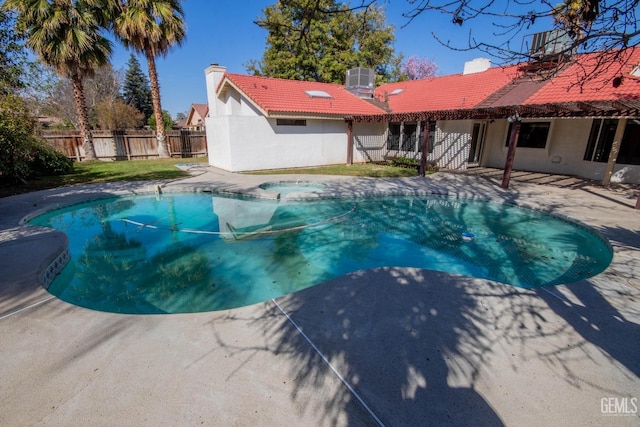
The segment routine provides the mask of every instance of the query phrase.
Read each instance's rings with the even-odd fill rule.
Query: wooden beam
[[[430,121],[426,119],[425,124],[425,128],[423,132],[422,151],[421,155],[420,176],[423,177],[426,175],[427,157],[428,149],[428,145],[430,137]]]
[[[633,109],[628,105],[626,104],[622,101],[613,101],[611,104],[613,108],[614,109],[620,112],[621,112]]]
[[[598,108],[588,103],[582,102],[580,101],[575,103],[578,109],[583,111],[590,112],[594,112],[598,111]]]
[[[611,176],[616,163],[621,143],[627,123],[627,119],[623,118],[618,121],[618,125],[615,133],[614,138],[609,155],[608,162],[603,176],[602,183],[603,186],[608,186],[610,183]]]
[[[512,122],[512,127],[509,139],[509,143],[506,161],[501,186],[504,189],[508,189],[510,180],[511,173],[517,145],[521,125],[521,121],[519,117],[516,117]]]
[[[353,162],[353,120],[347,120],[347,144],[348,142],[347,149],[347,164],[352,166]]]
[[[549,110],[541,105],[528,105],[519,107],[520,114],[525,117],[532,117],[545,116],[549,114]]]

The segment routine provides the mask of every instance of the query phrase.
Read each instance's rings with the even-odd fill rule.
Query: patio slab
[[[501,190],[490,175],[439,173],[427,178],[373,179],[344,177],[235,175],[206,167],[198,176],[166,183],[135,183],[66,188],[0,199],[0,327],[0,402],[0,425],[440,425],[640,425],[640,211],[634,210],[636,190],[606,190],[593,184],[545,185],[514,180],[509,190]],[[152,191],[161,184],[165,192],[186,190],[240,192],[267,197],[259,183],[294,179],[321,182],[335,195],[432,192],[457,197],[489,199],[540,209],[585,222],[609,240],[614,248],[614,261],[604,273],[582,282],[527,291],[495,282],[428,270],[393,268],[358,271],[312,288],[249,307],[208,313],[133,316],[93,311],[70,305],[48,294],[41,285],[44,268],[65,250],[65,236],[55,231],[20,225],[21,219],[39,210],[99,197]],[[567,183],[567,180],[539,179],[535,181]]]

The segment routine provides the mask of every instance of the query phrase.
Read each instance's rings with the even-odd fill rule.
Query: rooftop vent
[[[529,57],[536,59],[544,59],[545,57],[563,54],[570,54],[573,41],[566,31],[560,30],[553,30],[532,34],[529,49]]]
[[[353,69],[347,70],[346,81],[346,89],[350,92],[362,98],[372,98],[373,96],[375,85],[375,72],[373,69],[357,67]]]
[[[566,31],[560,30],[552,30],[525,36],[523,43],[523,47],[522,51],[527,53],[530,59],[529,63],[520,68],[527,73],[539,73],[543,71],[551,71],[558,68],[561,64],[567,61],[575,51],[575,47],[573,47],[573,41]]]

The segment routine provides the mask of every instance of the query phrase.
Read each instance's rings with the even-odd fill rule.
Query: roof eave
[[[265,116],[268,116],[268,111],[261,106],[254,100],[244,91],[237,85],[225,75],[222,80],[215,95],[219,98],[226,90],[227,86],[231,87],[239,93],[246,99],[259,111]]]
[[[373,115],[352,115],[345,118],[359,122],[391,122],[437,120],[478,120],[505,119],[517,113],[521,118],[578,118],[601,117],[640,118],[640,100],[612,100],[610,101],[577,101],[558,103],[516,105],[493,107],[447,110],[438,110],[404,113],[396,113]]]
[[[298,119],[307,119],[330,120],[344,120],[348,114],[334,114],[311,112],[278,111],[269,111],[265,117],[279,119],[277,118]]]

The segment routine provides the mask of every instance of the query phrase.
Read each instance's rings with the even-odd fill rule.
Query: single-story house
[[[191,106],[184,125],[184,128],[191,130],[205,130],[206,123],[205,121],[208,114],[208,104],[191,104]]]
[[[347,131],[346,115],[385,114],[384,110],[349,92],[342,85],[260,77],[226,73],[224,67],[212,66],[206,70],[209,111],[206,128],[210,164],[230,171],[240,171],[315,166],[346,163]],[[373,126],[383,134],[386,124],[380,123]],[[363,128],[373,127],[367,124]]]
[[[568,58],[555,56],[528,63],[492,68],[488,59],[479,59],[466,63],[463,73],[388,84],[375,88],[366,75],[355,83],[347,75],[347,85],[295,81],[227,73],[224,67],[213,65],[206,70],[209,116],[206,121],[210,165],[231,171],[241,171],[377,161],[390,157],[421,158],[424,146],[427,160],[442,168],[461,169],[475,166],[506,167],[510,143],[515,147],[512,167],[523,170],[574,175],[604,181],[640,183],[640,48],[613,52],[574,55]]]

